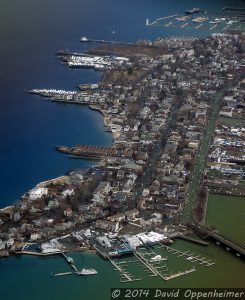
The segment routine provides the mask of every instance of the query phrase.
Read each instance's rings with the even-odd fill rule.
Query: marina
[[[242,17],[244,16],[244,10],[238,8],[234,8],[224,7],[221,12],[204,11],[198,8],[194,8],[185,12],[185,14],[177,14],[160,17],[153,21],[150,21],[148,17],[146,20],[146,26],[169,28],[179,28],[183,29],[188,28],[198,30],[207,30],[212,31],[216,30],[220,31],[231,30],[240,30],[244,29],[243,21]],[[196,22],[199,25],[195,26]],[[186,20],[187,22],[183,24]]]
[[[72,272],[63,272],[52,274],[51,272],[51,276],[56,277],[71,275],[84,276],[96,275],[98,273],[97,270],[96,270],[92,268],[91,269],[83,268],[79,271],[76,265],[75,264],[74,259],[68,256],[62,251],[60,251],[61,256],[63,257],[68,264],[73,270]]]
[[[160,248],[162,248],[168,252],[176,256],[176,257],[180,257],[189,261],[192,263],[196,263],[196,262],[201,265],[203,265],[207,267],[214,265],[215,263],[205,257],[200,257],[200,255],[196,255],[193,253],[189,251],[181,251],[165,245],[160,245]]]

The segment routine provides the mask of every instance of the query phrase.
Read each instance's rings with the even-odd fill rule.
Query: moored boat
[[[80,275],[85,276],[90,275],[94,275],[98,273],[97,270],[93,269],[94,268],[88,269],[84,268],[80,271],[75,272],[76,275]]]

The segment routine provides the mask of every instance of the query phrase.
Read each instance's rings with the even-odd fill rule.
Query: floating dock
[[[174,274],[168,275],[170,276],[166,276],[163,278],[167,281],[181,276],[186,275],[195,271],[196,271],[195,267],[194,267],[190,269],[185,271],[180,271]]]
[[[56,277],[61,276],[72,275],[75,273],[73,272],[66,272],[62,273],[57,273],[52,276]]]
[[[170,253],[177,256],[178,257],[182,257],[191,262],[191,263],[195,263],[196,262],[207,267],[214,265],[215,263],[210,260],[209,260],[205,257],[200,257],[200,255],[197,255],[197,256],[193,253],[189,252],[191,251],[186,251],[184,252],[173,248],[165,245],[161,245],[160,248],[162,248],[169,252]]]
[[[121,282],[127,282],[138,281],[142,279],[140,278],[135,278],[134,275],[133,275],[126,271],[127,265],[129,262],[124,261],[122,262],[116,262],[112,260],[108,255],[107,258],[109,261],[113,266],[115,271],[118,271],[121,277]]]

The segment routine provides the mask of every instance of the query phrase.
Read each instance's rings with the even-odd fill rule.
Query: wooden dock
[[[178,277],[186,275],[195,271],[196,271],[195,267],[194,267],[190,269],[185,271],[180,271],[174,274],[168,275],[170,276],[165,276],[164,279],[165,280],[167,281]]]
[[[170,253],[177,256],[178,257],[182,257],[192,263],[198,263],[207,267],[214,265],[215,263],[210,260],[209,260],[205,257],[200,257],[200,255],[195,255],[195,253],[191,253],[190,251],[186,251],[184,252],[173,248],[165,245],[161,245],[160,247],[164,249]]]
[[[57,273],[52,276],[56,277],[61,276],[72,275],[75,273],[73,272],[66,272],[62,273]]]
[[[67,256],[64,252],[61,251],[60,253],[68,263],[71,267],[73,269],[74,269],[75,272],[78,272],[78,270],[74,263],[72,258]]]
[[[219,24],[214,24],[213,26],[209,28],[210,31],[215,29],[218,25]]]
[[[138,281],[142,279],[140,278],[135,278],[134,275],[133,275],[126,271],[126,269],[128,265],[129,262],[136,262],[134,261],[128,261],[116,262],[112,260],[108,255],[107,258],[109,261],[113,266],[115,271],[118,271],[121,277],[121,282],[127,282]]]

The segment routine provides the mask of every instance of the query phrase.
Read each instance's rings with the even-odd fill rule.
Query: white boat
[[[227,22],[227,25],[231,25],[235,23],[238,23],[240,21],[236,20],[231,20]]]
[[[160,256],[162,255],[157,255],[155,256],[151,258],[150,257],[150,261],[161,261],[166,260],[168,259]]]
[[[194,259],[194,257],[190,256],[186,258],[188,261],[189,259],[189,261]]]
[[[90,275],[94,275],[98,273],[97,270],[93,269],[87,269],[83,268],[82,270],[75,273],[77,275],[81,275],[85,276]]]

